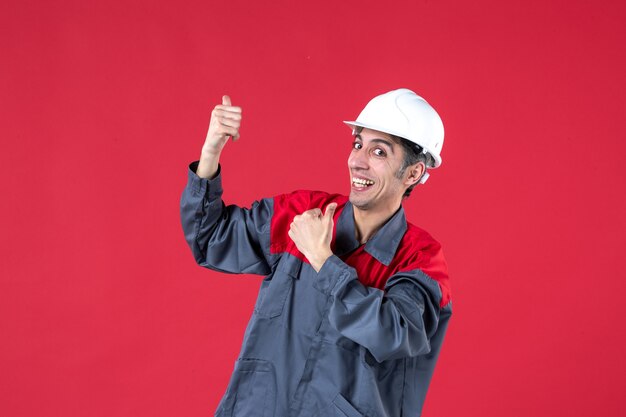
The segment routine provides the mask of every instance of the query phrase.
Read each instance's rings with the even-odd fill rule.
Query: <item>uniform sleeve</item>
[[[441,292],[436,282],[418,269],[399,272],[390,277],[384,290],[365,286],[357,278],[356,270],[333,255],[324,264],[320,270],[314,286],[319,290],[332,297],[329,313],[329,321],[341,334],[366,348],[378,362],[426,354],[431,351],[430,341],[439,325]]]
[[[198,177],[195,173],[198,165],[198,160],[189,165],[187,184],[183,191],[180,202],[180,212],[182,226],[186,240],[198,265],[223,272],[268,275],[271,270],[271,255],[269,254],[270,224],[273,211],[273,199],[265,199],[256,202],[248,209],[232,205],[226,206],[222,199],[221,166],[216,177],[210,180]]]

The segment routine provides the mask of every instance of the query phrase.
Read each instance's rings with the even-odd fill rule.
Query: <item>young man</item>
[[[219,158],[228,139],[238,140],[242,110],[232,105],[228,96],[213,111],[201,158],[189,166],[188,183],[181,197],[181,217],[185,236],[198,265],[224,272],[265,275],[229,385],[215,416],[419,416],[451,313],[451,305],[446,264],[439,243],[423,230],[406,222],[401,202],[417,184],[426,180],[428,169],[441,165],[440,153],[443,142],[443,124],[432,106],[410,90],[400,88],[372,99],[354,122],[345,122],[353,128],[354,144],[348,159],[351,186],[349,197],[313,191],[299,191],[261,200],[248,209],[223,204]]]

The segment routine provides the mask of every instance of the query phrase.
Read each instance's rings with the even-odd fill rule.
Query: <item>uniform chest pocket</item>
[[[273,318],[281,315],[288,297],[292,290],[294,280],[298,279],[302,265],[302,261],[291,255],[285,254],[279,262],[274,271],[263,280],[255,307],[255,312],[258,316],[268,318]]]

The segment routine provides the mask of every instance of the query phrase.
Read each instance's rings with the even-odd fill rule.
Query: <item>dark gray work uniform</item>
[[[252,316],[247,326],[242,347],[226,392],[216,412],[215,416],[278,417],[350,416],[419,416],[452,311],[446,264],[439,243],[423,230],[406,222],[402,207],[364,246],[356,240],[352,205],[345,196],[321,192],[299,191],[255,202],[249,209],[225,205],[222,200],[221,174],[211,181],[196,176],[197,160],[188,167],[188,183],[181,196],[181,219],[185,236],[198,265],[222,272],[258,274],[264,276]],[[286,233],[294,216],[312,208],[324,209],[331,202],[337,203],[331,256],[317,274]]]

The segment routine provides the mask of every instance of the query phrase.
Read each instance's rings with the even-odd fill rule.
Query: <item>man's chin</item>
[[[370,207],[369,201],[367,201],[364,199],[354,196],[352,192],[349,197],[349,200],[353,207],[354,207],[360,210],[368,210]]]

